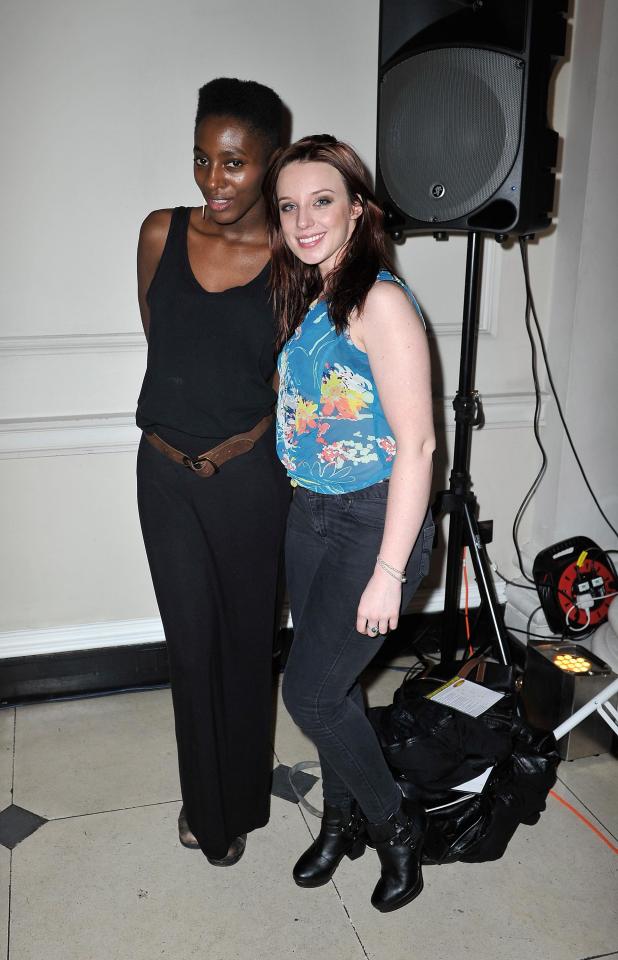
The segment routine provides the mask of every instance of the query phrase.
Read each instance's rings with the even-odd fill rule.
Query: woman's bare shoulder
[[[395,316],[399,317],[403,320],[420,319],[406,292],[401,283],[383,280],[379,280],[374,283],[367,296],[362,315],[363,320],[377,322],[387,322]]]
[[[147,251],[151,254],[157,251],[161,254],[165,244],[169,230],[173,211],[170,209],[159,209],[149,213],[142,223],[140,230],[139,243],[141,248]]]
[[[137,251],[137,264],[138,294],[144,327],[147,335],[149,324],[147,298],[147,294],[162,256],[169,231],[173,211],[170,209],[154,210],[146,217],[141,226]]]

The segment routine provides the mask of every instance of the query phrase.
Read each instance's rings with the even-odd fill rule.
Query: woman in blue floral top
[[[324,810],[320,834],[294,866],[293,877],[299,886],[316,887],[329,881],[344,855],[355,858],[365,851],[365,826],[381,861],[381,876],[371,898],[374,906],[385,913],[410,903],[422,890],[421,858],[424,829],[424,811],[402,804],[402,794],[386,763],[366,714],[358,677],[377,652],[427,572],[434,529],[428,506],[434,446],[428,348],[419,307],[406,285],[394,275],[387,251],[380,210],[373,196],[364,167],[352,149],[329,135],[307,137],[278,154],[264,183],[272,245],[272,289],[280,343],[277,449],[295,490],[287,531],[286,566],[295,638],[284,678],[284,699],[293,719],[318,747],[322,771]]]

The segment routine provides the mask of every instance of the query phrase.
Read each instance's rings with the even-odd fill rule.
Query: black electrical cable
[[[534,580],[525,573],[518,537],[519,526],[526,510],[540,484],[547,469],[548,461],[547,455],[540,436],[539,426],[542,400],[537,365],[537,350],[531,326],[531,314],[534,315],[534,306],[529,282],[526,278],[526,292],[525,325],[531,347],[532,367],[532,372],[535,396],[535,408],[533,422],[533,430],[536,442],[541,452],[542,460],[541,466],[533,482],[525,495],[515,516],[512,529],[512,535],[520,570],[523,576],[529,583],[534,584]],[[523,237],[520,241],[520,245],[524,259],[524,275],[527,276],[527,260],[523,255],[528,252]]]
[[[406,671],[403,682],[404,683],[415,678],[426,670],[428,665],[423,663],[419,661],[419,663],[413,665]]]
[[[530,586],[510,580],[503,575],[493,563],[492,567],[496,573],[504,582],[517,588],[539,593],[537,586]],[[562,596],[572,604],[574,601],[574,597],[557,588],[556,592]]]
[[[609,549],[609,550],[598,547],[587,547],[587,553],[594,552],[604,554],[618,554],[618,549]]]
[[[536,586],[529,586],[525,584],[521,584],[507,578],[501,573],[495,565],[492,566],[495,572],[502,581],[517,588],[535,592],[537,592]]]
[[[525,281],[527,301],[526,307],[531,309],[539,339],[549,383],[566,436],[585,484],[599,512],[616,537],[618,537],[618,531],[611,522],[603,510],[592,488],[577,452],[564,416],[561,404],[557,394],[537,313],[531,288],[526,238],[522,237],[519,241]],[[518,560],[520,555],[518,549]]]
[[[555,635],[542,635],[530,632],[531,623],[536,613],[542,609],[542,605],[538,605],[532,612],[528,618],[525,631],[515,628],[509,627],[508,629],[513,632],[524,633],[528,638],[533,637],[552,640],[555,642],[563,642],[565,638],[564,630],[558,639]],[[583,635],[577,638],[578,639],[584,639]]]
[[[526,628],[526,635],[529,641],[530,635],[530,627],[533,619],[535,615],[538,611],[542,609],[542,605],[538,605],[532,612],[529,616],[527,621]]]

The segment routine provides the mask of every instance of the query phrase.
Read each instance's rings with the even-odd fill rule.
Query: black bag
[[[513,749],[509,757],[494,769],[481,795],[445,798],[444,803],[428,809],[428,824],[423,857],[425,863],[480,862],[499,859],[504,853],[519,824],[535,825],[545,808],[547,795],[555,783],[559,756],[553,735],[536,731],[517,721],[514,727]]]
[[[395,695],[391,706],[370,709],[369,715],[378,735],[386,758],[406,798],[424,803],[428,813],[428,827],[424,849],[424,863],[443,863],[456,861],[479,862],[501,858],[519,823],[535,824],[544,808],[547,795],[555,781],[559,759],[553,735],[532,730],[517,717],[517,701],[511,668],[493,662],[473,660],[465,664],[454,664],[436,668],[426,677],[406,679]],[[506,695],[481,716],[474,718],[425,698],[426,694],[458,673]],[[459,796],[448,789],[479,775],[491,765],[495,766],[481,794]]]
[[[448,789],[473,778],[509,756],[512,746],[512,728],[515,705],[514,678],[510,667],[475,659],[463,664],[453,664],[436,668],[423,677],[406,679],[396,692],[391,706],[369,709],[369,717],[379,738],[385,757],[402,785],[406,796],[426,803],[443,796]],[[472,717],[428,699],[425,695],[456,674],[478,682],[481,675],[483,684],[504,694],[503,698],[479,717]]]

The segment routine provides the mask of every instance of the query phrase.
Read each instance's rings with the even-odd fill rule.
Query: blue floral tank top
[[[302,322],[280,353],[278,364],[280,382],[277,409],[277,453],[293,483],[326,494],[339,494],[364,488],[388,478],[396,455],[396,443],[382,408],[366,354],[355,346],[346,331],[338,336],[324,301],[318,301],[309,309]],[[422,316],[416,299],[404,283],[388,271],[381,270],[376,280],[393,282],[401,286],[418,312]]]

